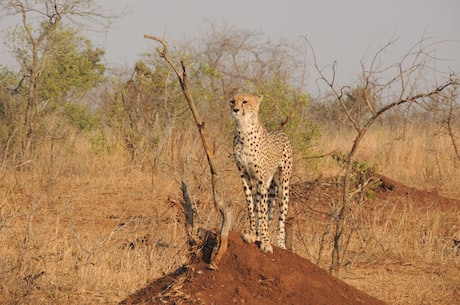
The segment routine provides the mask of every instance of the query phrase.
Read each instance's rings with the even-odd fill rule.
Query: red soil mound
[[[245,244],[238,233],[231,232],[229,239],[229,246],[227,252],[220,263],[218,270],[209,270],[205,259],[196,257],[188,268],[179,269],[174,273],[159,279],[125,299],[121,304],[262,304],[268,305],[281,304],[355,304],[380,305],[384,303],[346,284],[307,260],[291,252],[275,248],[273,254],[263,254],[255,244]],[[203,248],[204,257],[212,245]]]

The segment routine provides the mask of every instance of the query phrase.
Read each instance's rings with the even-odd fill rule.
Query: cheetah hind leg
[[[277,232],[277,246],[282,249],[287,249],[286,246],[286,220],[288,208],[289,196],[289,182],[287,179],[283,181],[282,194],[282,200],[280,201],[279,208],[280,213],[279,216],[279,222]]]
[[[271,222],[273,218],[273,213],[275,201],[276,195],[277,197],[278,186],[276,183],[275,179],[273,179],[270,184],[269,193],[268,195],[266,215],[263,215],[263,220],[266,224],[266,230],[267,232],[264,234],[268,234],[268,231]],[[273,253],[273,248],[269,241],[268,237],[264,236],[263,235],[261,239],[260,237],[260,248],[263,252],[268,253]]]

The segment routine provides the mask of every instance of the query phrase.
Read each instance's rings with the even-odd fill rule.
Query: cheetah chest
[[[279,160],[280,150],[270,145],[272,139],[266,135],[261,135],[257,133],[250,133],[244,134],[236,132],[234,140],[234,152],[237,165],[241,168],[244,168],[249,176],[257,178],[268,175],[272,175],[278,166],[277,160]],[[267,145],[273,147],[266,147]]]

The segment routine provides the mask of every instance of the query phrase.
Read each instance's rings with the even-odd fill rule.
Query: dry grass
[[[123,151],[115,149],[110,153],[94,155],[87,144],[76,139],[74,149],[55,145],[51,153],[44,148],[43,157],[13,168],[4,166],[0,176],[0,304],[114,304],[155,278],[178,267],[185,259],[185,235],[182,211],[178,203],[181,198],[179,183],[185,176],[198,212],[197,221],[209,227],[217,227],[218,217],[211,206],[209,175],[206,161],[199,142],[187,140],[179,136],[174,138],[165,147],[154,175],[147,158],[138,164],[129,163]],[[458,252],[446,249],[446,234],[459,234],[459,210],[419,214],[415,216],[408,203],[408,209],[392,211],[389,205],[377,208],[368,216],[366,251],[352,251],[354,264],[340,276],[348,282],[392,304],[449,304],[445,300],[455,300],[460,286],[458,271],[460,265]],[[378,165],[383,174],[409,185],[460,198],[458,183],[460,179],[459,163],[452,158],[447,140],[439,137],[434,138],[426,131],[413,128],[404,137],[387,130],[372,130],[363,143],[359,158]],[[236,221],[233,229],[238,230],[243,227],[245,210],[241,188],[227,145],[222,146],[218,144],[218,154],[225,181],[229,184],[226,197],[234,203]],[[298,181],[311,179],[322,173],[335,174],[341,172],[330,160],[324,159],[314,164],[315,171],[298,168],[293,180]],[[326,151],[350,146],[349,135],[325,134],[321,150]],[[296,252],[306,256],[316,253],[323,227],[318,227],[316,232],[303,233],[311,245],[308,251],[298,242]],[[314,221],[310,219],[305,225],[314,228]]]
[[[3,245],[0,254],[1,277],[0,299],[8,304],[53,303],[81,304],[114,303],[152,279],[179,266],[184,258],[185,241],[181,210],[166,195],[175,193],[173,182],[152,184],[150,174],[124,163],[120,157],[100,156],[98,161],[88,157],[83,149],[72,157],[64,154],[54,157],[60,159],[52,169],[47,164],[28,164],[29,168],[10,174],[5,172],[1,187],[2,193],[0,241]]]
[[[460,206],[441,207],[442,202],[432,201],[420,203],[420,197],[390,197],[383,201],[368,202],[364,212],[354,211],[355,221],[360,224],[353,235],[345,261],[347,268],[343,269],[338,276],[350,284],[390,304],[452,304],[458,302],[460,286],[460,251],[454,240],[460,240]],[[419,128],[412,126],[405,130],[405,134],[379,127],[371,130],[362,143],[357,155],[357,159],[378,166],[382,174],[407,185],[419,189],[431,191],[447,197],[460,199],[460,161],[456,157],[451,146],[450,139],[433,133],[433,128]],[[330,220],[312,212],[308,208],[300,207],[297,211],[297,219],[294,226],[296,252],[316,262],[325,268],[329,268],[333,226]],[[323,151],[346,150],[351,146],[352,134],[325,133]],[[326,175],[341,175],[343,171],[332,161],[324,158],[319,166]],[[326,190],[320,197],[330,197],[330,190]],[[306,204],[313,204],[317,197],[314,198]]]
[[[460,266],[460,250],[453,240],[458,240],[460,232],[460,207],[456,206],[440,209],[439,202],[423,205],[410,198],[391,196],[385,200],[367,202],[362,216],[358,210],[353,213],[355,221],[360,224],[356,227],[343,262],[345,266],[338,275],[344,281],[390,304],[452,304],[456,302],[460,285],[460,277],[458,273]],[[330,188],[323,188],[327,183],[323,182],[321,187],[309,193],[313,198],[294,207],[297,213],[294,223],[294,251],[327,269],[330,264],[332,250],[333,226],[331,219],[320,213],[312,212],[311,208],[317,211],[322,207],[314,203],[319,198],[324,205],[332,192]],[[356,216],[363,217],[359,221]]]
[[[380,173],[409,186],[436,192],[444,196],[460,199],[460,190],[458,182],[460,178],[460,161],[455,154],[449,137],[445,134],[440,134],[436,126],[429,124],[425,126],[409,125],[402,129],[387,128],[383,126],[376,126],[366,135],[361,143],[356,158],[361,161],[365,161],[370,164],[378,166]],[[322,140],[322,150],[329,152],[337,149],[345,151],[350,149],[354,135],[350,132],[333,132],[324,132]],[[332,168],[335,175],[337,169],[331,161],[321,167]]]

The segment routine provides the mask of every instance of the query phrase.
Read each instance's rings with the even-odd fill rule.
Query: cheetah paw
[[[278,241],[277,246],[281,249],[287,250],[287,248],[284,242],[283,243],[279,243]]]
[[[260,247],[261,250],[266,253],[273,253],[273,249],[271,244],[269,243],[264,243],[266,244],[261,244]]]
[[[247,243],[252,243],[256,242],[256,236],[255,234],[251,234],[246,233],[242,234],[242,236],[243,240]]]

